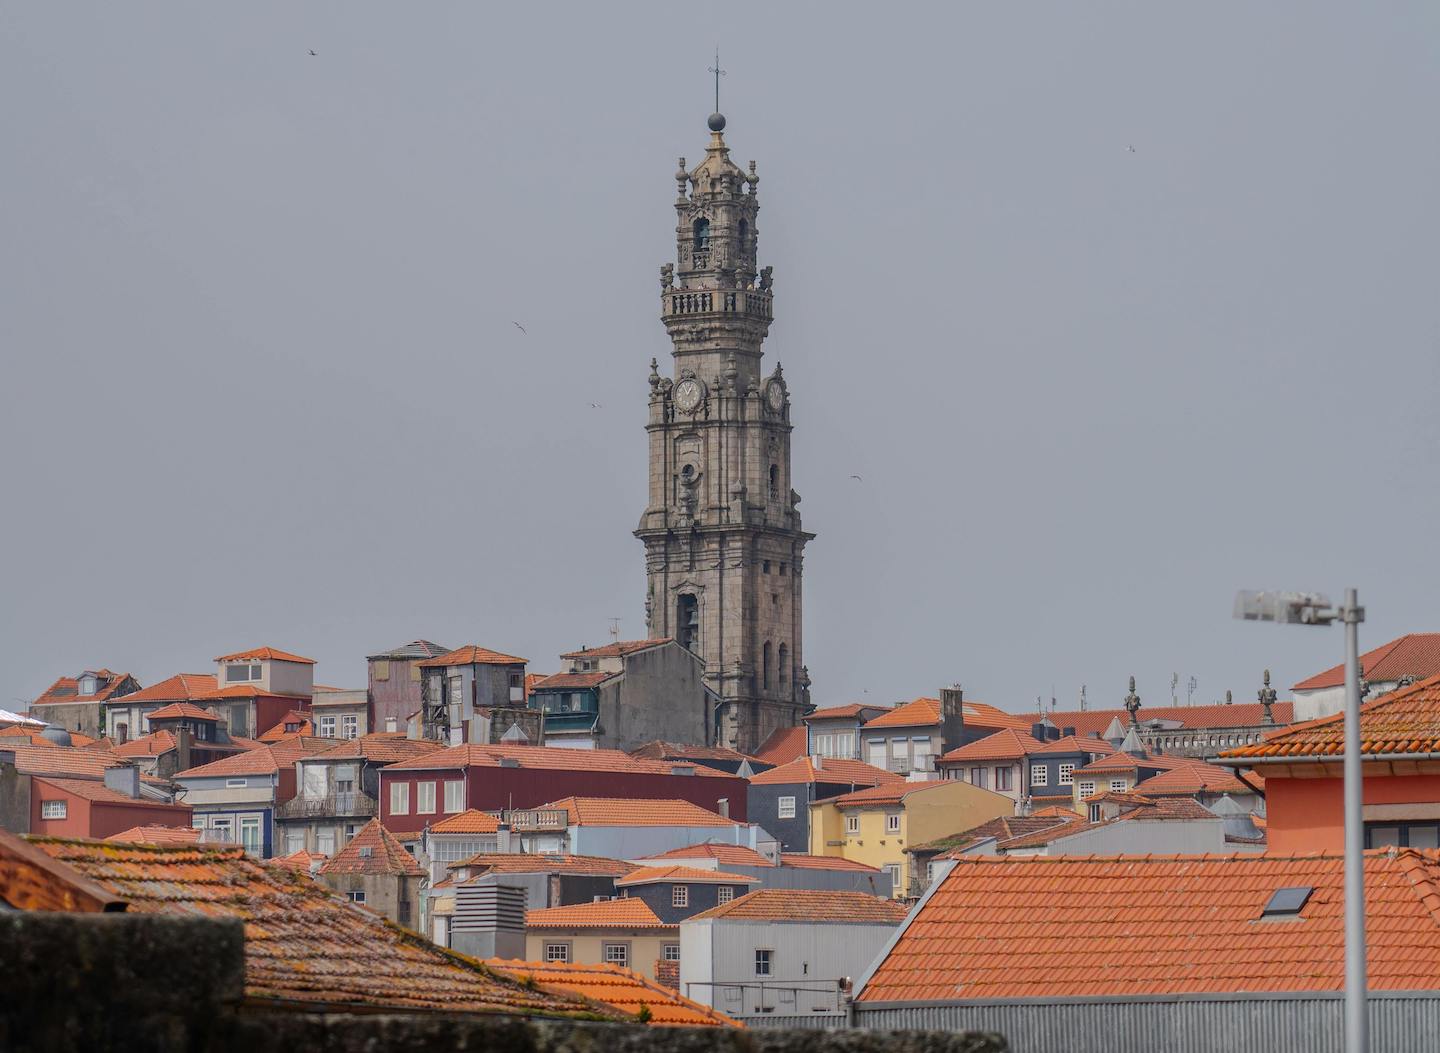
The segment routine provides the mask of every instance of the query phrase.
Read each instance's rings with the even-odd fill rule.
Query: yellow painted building
[[[925,875],[911,875],[912,859],[906,851],[907,845],[922,844],[972,828],[997,817],[1013,814],[1015,802],[1007,796],[960,781],[942,781],[892,783],[871,787],[811,804],[811,854],[837,856],[889,871],[896,899],[918,894]]]
[[[663,923],[640,898],[621,898],[612,900],[527,911],[526,956],[530,961],[617,965],[631,969],[650,979],[654,979],[658,960],[679,961],[679,925]]]

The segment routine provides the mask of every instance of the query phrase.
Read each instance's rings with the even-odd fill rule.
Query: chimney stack
[[[104,785],[108,788],[137,800],[140,795],[140,772],[137,764],[131,763],[105,769],[103,775]]]
[[[964,722],[963,689],[960,684],[956,683],[940,689],[940,714],[941,748],[939,752],[942,755],[964,744]]]

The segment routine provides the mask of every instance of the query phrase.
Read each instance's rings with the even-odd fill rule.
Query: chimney
[[[497,832],[497,852],[507,854],[513,852],[512,843],[512,830],[509,823],[503,822],[498,825]]]
[[[963,688],[957,683],[940,689],[940,723],[941,743],[940,754],[944,754],[964,744]]]
[[[720,798],[717,802],[716,812],[723,817],[729,818],[729,802],[728,798]]]
[[[455,892],[456,898],[451,933],[451,948],[460,953],[483,959],[491,958],[524,959],[526,948],[525,915],[527,904],[527,892],[523,886],[502,884],[487,875],[476,883],[457,886]]]
[[[1037,740],[1043,742],[1047,740],[1046,731],[1044,722],[1037,722],[1032,724],[1030,730],[1031,736]]]
[[[138,799],[140,795],[140,772],[137,764],[130,763],[105,769],[103,776],[104,784],[107,788],[126,795],[134,799]]]
[[[191,749],[194,736],[188,726],[182,725],[176,728],[175,735],[177,746],[177,771],[184,771],[192,767],[191,756]]]
[[[1061,728],[1061,737],[1073,737],[1076,733],[1076,728],[1072,726],[1068,727]]]

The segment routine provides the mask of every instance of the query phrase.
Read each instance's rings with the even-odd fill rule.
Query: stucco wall
[[[1271,852],[1343,851],[1343,780],[1339,778],[1275,778],[1266,779],[1267,838]],[[1412,804],[1423,806],[1440,804],[1440,775],[1412,775],[1408,776],[1378,776],[1365,778],[1363,792],[1366,823],[1398,818],[1393,815],[1376,815],[1374,807]]]
[[[629,750],[656,739],[681,743],[709,744],[709,706],[702,679],[703,665],[698,658],[677,644],[672,643],[631,654],[624,658],[624,677],[601,686],[599,694],[601,736],[598,747]]]
[[[531,931],[526,933],[526,958],[533,961],[544,961],[545,943],[566,943],[570,945],[570,961],[592,964],[605,962],[604,944],[623,943],[629,946],[630,968],[653,980],[655,973],[655,963],[660,957],[663,943],[679,943],[678,930],[671,929],[663,932],[654,931],[620,930],[602,933],[575,930]]]

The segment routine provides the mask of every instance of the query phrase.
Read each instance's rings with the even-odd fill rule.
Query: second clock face
[[[674,400],[677,407],[683,412],[689,413],[694,411],[699,405],[702,395],[702,390],[699,382],[693,379],[686,379],[679,382],[674,389]]]
[[[783,407],[785,400],[785,392],[781,384],[777,382],[773,382],[767,387],[766,396],[768,403],[772,409],[778,412]]]

